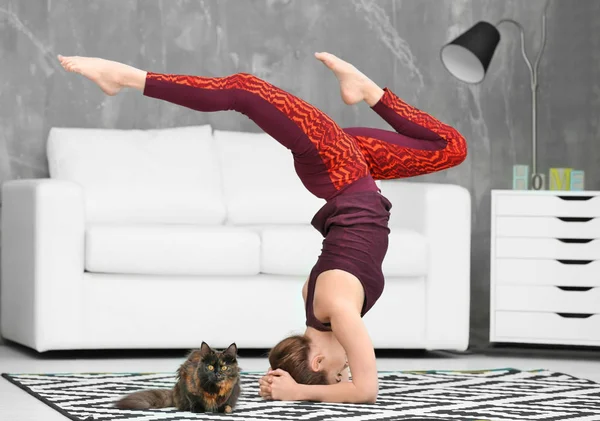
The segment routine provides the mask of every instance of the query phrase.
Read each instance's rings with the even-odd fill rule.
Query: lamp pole
[[[512,23],[520,30],[521,40],[521,47],[522,55],[530,72],[531,79],[530,80],[532,96],[532,164],[531,185],[534,190],[540,190],[542,187],[542,177],[537,171],[537,100],[538,74],[539,62],[545,47],[546,41],[546,14],[549,3],[549,0],[546,1],[542,16],[542,37],[541,46],[533,66],[526,53],[525,44],[524,28],[520,23],[512,19],[503,19],[497,22],[496,27],[503,23]]]

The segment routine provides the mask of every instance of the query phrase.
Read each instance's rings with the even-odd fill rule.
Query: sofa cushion
[[[93,222],[184,223],[213,225],[222,223],[226,216],[220,175],[210,125],[150,130],[134,130],[55,128],[50,131],[47,147],[50,177],[78,182],[85,190],[86,220]]]
[[[408,229],[394,227],[389,236],[389,243],[388,250],[382,265],[383,272],[386,277],[404,277],[423,276],[428,274],[428,253],[429,255],[428,242],[426,236],[416,231]]]
[[[309,225],[291,225],[287,226],[270,226],[264,227],[261,231],[261,273],[279,275],[308,276],[312,268],[316,262],[321,252],[323,239],[322,235],[314,228]]]
[[[244,228],[157,224],[153,225],[103,224],[92,224],[86,228],[85,267],[88,272],[154,275],[254,275],[259,274],[260,264],[260,236],[255,232]]]
[[[261,229],[261,272],[275,275],[308,276],[321,253],[323,237],[311,226],[267,226]],[[396,228],[389,234],[389,247],[382,266],[384,275],[390,277],[422,276],[427,274],[427,264],[428,248],[425,236],[415,231],[400,228]]]
[[[292,153],[266,133],[255,133],[224,131],[215,130],[214,135],[216,148],[221,166],[228,219],[231,224],[309,224],[315,213],[324,205],[325,201],[314,196],[306,189],[295,172]]]

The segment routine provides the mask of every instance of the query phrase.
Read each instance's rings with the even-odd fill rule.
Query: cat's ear
[[[202,342],[202,344],[200,348],[200,355],[203,357],[211,353],[212,351],[212,350],[209,345],[204,342]]]
[[[234,343],[233,343],[224,351],[224,355],[227,355],[233,358],[236,358],[238,349],[237,350],[237,345]]]

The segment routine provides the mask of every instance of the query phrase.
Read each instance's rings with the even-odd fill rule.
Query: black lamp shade
[[[457,78],[465,82],[474,84],[480,83],[483,79],[493,56],[496,48],[500,40],[500,33],[494,25],[484,21],[480,21],[473,26],[468,30],[443,47],[441,51],[441,60],[448,71]]]

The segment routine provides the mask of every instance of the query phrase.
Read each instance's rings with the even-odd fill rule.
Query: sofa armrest
[[[62,345],[74,340],[73,335],[79,332],[78,326],[81,319],[81,295],[84,266],[84,198],[82,188],[76,183],[51,179],[10,180],[2,185],[1,258],[1,331],[3,337],[41,351],[48,350],[51,343],[53,349],[60,349]]]
[[[468,348],[469,337],[470,313],[471,199],[468,190],[458,185],[409,182],[394,180],[381,182],[382,194],[388,198],[392,204],[390,228],[401,227],[418,231],[427,237],[429,248],[428,274],[426,281],[426,339],[429,349],[445,349],[464,350]]]

